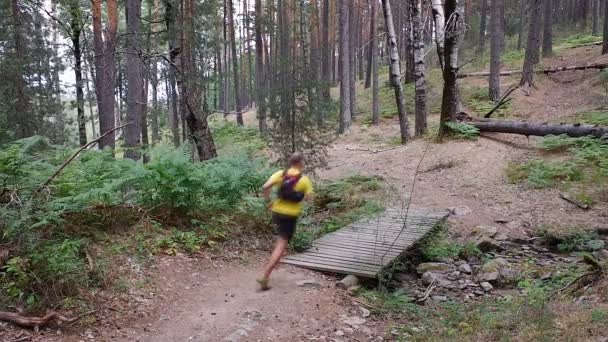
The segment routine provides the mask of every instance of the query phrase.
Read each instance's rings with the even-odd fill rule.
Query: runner
[[[271,209],[273,222],[276,226],[278,238],[276,244],[269,261],[264,271],[263,277],[257,280],[260,286],[262,291],[269,290],[268,282],[271,274],[285,252],[289,242],[295,232],[297,220],[301,212],[302,203],[305,199],[309,203],[312,199],[312,184],[309,178],[301,173],[305,165],[303,156],[299,153],[294,153],[289,159],[287,170],[276,171],[263,186],[264,199],[269,203],[269,208]],[[270,202],[270,196],[272,188],[278,185],[277,197],[274,201]]]

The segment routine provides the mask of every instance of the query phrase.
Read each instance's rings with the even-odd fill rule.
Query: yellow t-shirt
[[[295,203],[278,198],[273,201],[271,208],[273,212],[280,214],[297,217],[301,212],[302,206],[302,202]],[[294,191],[298,192],[302,192],[306,195],[312,194],[312,183],[307,176],[302,176],[294,186]],[[283,179],[284,170],[275,172],[269,179],[269,181],[273,186],[277,186],[281,184]],[[287,169],[288,175],[297,175],[300,171],[294,168]]]

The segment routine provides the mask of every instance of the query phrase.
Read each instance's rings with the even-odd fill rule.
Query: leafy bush
[[[300,252],[304,251],[312,246],[312,243],[316,237],[313,231],[304,227],[300,227],[302,228],[297,229],[294,235],[289,243],[290,248],[296,252]]]
[[[437,261],[442,258],[451,258],[456,259],[460,257],[467,258],[481,255],[480,251],[476,246],[474,242],[461,243],[449,238],[447,234],[444,230],[440,229],[438,232],[424,240],[420,249],[423,259],[427,261]]]

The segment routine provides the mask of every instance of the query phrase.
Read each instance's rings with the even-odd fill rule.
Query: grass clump
[[[567,37],[556,39],[555,45],[561,48],[568,48],[584,44],[596,42],[602,39],[600,36],[596,36],[586,33],[581,33],[573,35]]]
[[[595,125],[608,126],[608,111],[604,110],[598,110],[594,111],[588,111],[580,112],[575,115],[575,121]]]
[[[460,257],[467,258],[481,255],[481,251],[476,247],[474,242],[471,241],[463,243],[455,241],[449,237],[444,228],[440,228],[436,233],[427,238],[421,243],[420,250],[422,257],[425,261],[438,261],[443,258],[448,258],[457,259]]]

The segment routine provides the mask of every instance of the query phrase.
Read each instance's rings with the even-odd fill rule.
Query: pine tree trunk
[[[462,11],[462,7],[458,0],[446,0],[445,5],[445,14],[446,18],[452,18],[446,23],[445,38],[445,66],[443,72],[443,78],[444,82],[441,111],[439,132],[438,134],[439,138],[443,137],[446,132],[445,123],[455,118],[460,106],[460,96],[457,82],[459,65],[458,64],[458,55],[459,49],[465,30],[465,23]]]
[[[492,0],[481,0],[480,11],[480,28],[479,32],[478,53],[483,55],[485,51],[486,31],[487,10],[488,4],[487,6],[488,1],[494,1]],[[491,15],[494,15],[493,10],[491,10]],[[494,26],[491,24],[492,28]]]
[[[500,98],[500,58],[501,50],[500,43],[501,29],[500,2],[501,0],[489,0],[491,3],[490,15],[491,43],[490,71],[489,84],[489,97],[491,101],[498,101]]]
[[[152,90],[152,111],[151,116],[152,144],[154,145],[160,141],[159,132],[159,122],[160,108],[158,98],[158,86],[159,82],[158,73],[158,61],[152,58],[150,68],[150,79]],[[151,27],[156,29],[153,31],[160,31],[158,23],[159,21],[159,0],[153,0],[153,23]],[[158,42],[154,38],[151,49],[156,50],[158,46]]]
[[[235,27],[236,23],[234,19],[234,11],[233,0],[227,0],[228,12],[228,21],[230,37],[230,43],[232,54],[232,62],[233,72],[234,86],[235,98],[236,116],[237,124],[243,127],[242,107],[241,97],[240,80],[238,64],[238,59],[236,46],[236,42]]]
[[[602,0],[591,0],[591,5],[592,25],[592,35],[597,36],[599,32],[598,17],[598,8],[599,2],[597,2]]]
[[[81,34],[79,26],[74,26],[72,34],[72,40],[75,63],[74,71],[75,77],[77,116],[78,133],[80,146],[84,146],[87,142],[86,127],[86,122],[84,110],[84,93],[83,88],[82,65],[82,53],[80,41],[80,34]]]
[[[421,136],[426,133],[427,125],[427,109],[426,86],[424,54],[424,48],[422,24],[422,0],[411,0],[412,18],[412,27],[415,61],[415,136]]]
[[[208,160],[216,157],[217,155],[215,146],[207,120],[208,113],[205,109],[204,101],[207,99],[201,99],[201,95],[206,93],[205,89],[199,86],[200,78],[195,63],[195,57],[194,36],[195,32],[194,15],[194,0],[185,0],[183,8],[183,34],[181,50],[181,89],[183,89],[182,101],[184,109],[184,120],[188,128],[189,135],[193,142],[200,160]]]
[[[9,123],[14,130],[17,138],[22,138],[29,137],[35,134],[35,130],[33,118],[28,109],[29,103],[29,98],[24,78],[25,74],[25,48],[23,39],[22,24],[22,15],[18,0],[12,0],[11,3],[12,20],[13,24],[14,62],[13,82],[15,94],[15,102],[14,111],[8,118]]]
[[[89,110],[89,115],[91,123],[92,137],[93,139],[97,138],[97,131],[95,123],[95,114],[93,109],[94,105],[94,101],[93,94],[91,90],[90,81],[95,79],[95,73],[93,68],[91,64],[91,59],[90,52],[87,48],[85,51],[86,58],[84,60],[85,71],[84,72],[84,82],[86,89],[86,96],[88,104]],[[95,82],[93,81],[93,87],[95,87]]]
[[[56,112],[55,119],[56,120],[55,125],[54,131],[55,143],[59,144],[63,144],[65,140],[65,126],[63,109],[64,109],[63,103],[61,97],[61,85],[59,73],[59,69],[58,65],[55,65],[52,74],[53,92],[55,99]],[[53,29],[53,35],[52,42],[55,47],[58,42],[58,33],[56,29]],[[55,48],[53,58],[56,64],[60,59],[58,50]],[[56,10],[53,8],[53,12]]]
[[[318,83],[320,77],[320,60],[321,62],[320,53],[319,43],[320,35],[320,29],[319,10],[317,0],[311,0],[311,5],[310,5],[312,13],[310,23],[310,57],[311,79]]]
[[[398,111],[400,126],[400,133],[401,141],[404,145],[409,138],[408,121],[407,113],[405,109],[403,91],[400,79],[401,75],[400,68],[400,62],[397,41],[391,8],[390,0],[382,0],[383,10],[387,35],[387,41],[389,53],[389,72],[390,80],[395,92],[395,98]]]
[[[412,31],[411,19],[412,11],[410,2],[406,0],[401,0],[404,2],[402,3],[404,10],[404,19],[403,24],[405,28],[404,31],[403,48],[405,56],[405,83],[413,83],[415,80],[414,72],[415,74],[414,50],[413,46]]]
[[[520,0],[519,3],[519,15],[518,32],[517,49],[521,51],[523,44],[523,38],[524,28],[525,24],[524,24],[526,16],[525,17],[526,3],[527,0]]]
[[[321,94],[325,102],[330,100],[330,86],[332,82],[332,64],[333,56],[331,55],[329,27],[330,23],[330,0],[323,0],[322,31],[322,57],[321,61],[322,77],[322,87]]]
[[[339,133],[342,134],[350,131],[351,121],[350,78],[350,67],[349,20],[349,8],[351,4],[349,0],[338,0],[339,12],[338,10],[340,35],[339,36],[340,45],[339,50],[340,84],[340,102],[341,100],[339,127]]]
[[[378,45],[379,42],[377,29],[378,27],[377,23],[378,21],[378,6],[376,0],[371,0],[372,6],[372,37],[370,44],[371,56],[372,61],[371,65],[372,79],[372,121],[375,126],[379,125],[379,91],[378,62],[379,58],[378,51],[379,50]]]
[[[370,12],[371,10],[370,25],[369,32],[370,32],[368,45],[369,44],[368,52],[367,65],[367,69],[364,88],[366,89],[370,88],[372,81],[372,74],[374,53],[374,49],[377,49],[377,45],[376,47],[372,46],[377,43],[376,37],[377,33],[376,24],[376,6],[377,8],[376,0],[369,0],[369,4],[371,5]]]
[[[115,126],[115,99],[114,95],[115,75],[115,64],[114,59],[115,39],[118,22],[117,7],[118,5],[116,0],[107,0],[107,24],[104,32],[102,27],[101,0],[92,0],[94,50],[95,52],[94,61],[97,72],[95,86],[97,101],[100,134],[103,134],[112,130]],[[99,143],[100,148],[109,147],[113,150],[115,143],[115,133],[113,132],[101,139]],[[106,33],[102,36],[102,32]]]
[[[131,124],[125,128],[125,157],[136,160],[141,159],[142,135],[142,120],[145,104],[143,100],[143,63],[140,57],[140,40],[141,0],[126,0],[126,11],[125,9],[127,31],[126,38],[127,50],[126,63],[127,83],[127,121]]]
[[[442,0],[432,0],[432,11],[434,19],[435,35],[436,43],[437,47],[437,51],[440,67],[443,70],[445,64],[444,61],[445,32],[445,22],[444,9],[443,5]],[[488,1],[484,0],[482,1]]]
[[[542,0],[531,0],[529,18],[529,26],[524,63],[520,85],[525,86],[533,86],[534,65],[538,62],[535,61],[538,55],[540,26],[540,20]]]
[[[165,11],[165,17],[164,17],[167,30],[167,36],[169,52],[169,63],[167,63],[168,93],[171,111],[169,111],[173,144],[177,147],[180,146],[179,121],[180,123],[178,107],[179,100],[177,90],[176,68],[177,58],[179,54],[179,49],[177,41],[177,29],[176,25],[177,17],[177,10],[172,0],[163,0]]]
[[[552,56],[553,52],[552,32],[553,22],[553,0],[543,0],[544,8],[544,14],[543,19],[544,25],[543,39],[542,48],[542,53],[543,57],[548,57]]]
[[[350,47],[349,55],[350,59],[349,66],[350,69],[349,74],[350,98],[351,119],[355,118],[356,112],[355,104],[356,94],[356,57],[357,53],[356,38],[356,34],[355,34],[358,29],[357,24],[357,7],[352,2],[348,9],[350,10],[349,17],[349,49]]]
[[[604,0],[603,6],[604,10],[604,18],[603,37],[603,41],[602,54],[608,54],[608,0]]]
[[[264,52],[262,36],[262,25],[263,21],[262,0],[255,0],[255,39],[256,61],[256,76],[257,114],[259,125],[259,130],[263,133],[267,131],[266,112],[267,111],[264,81],[265,74],[264,61]]]

